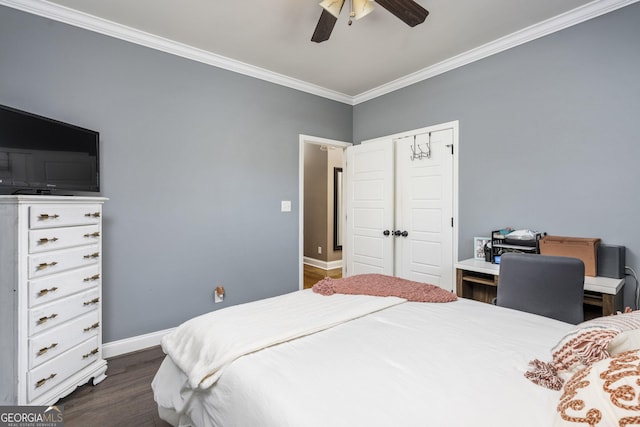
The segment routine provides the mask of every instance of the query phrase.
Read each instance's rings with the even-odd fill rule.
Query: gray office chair
[[[583,262],[577,258],[515,253],[508,253],[501,256],[497,292],[496,305],[515,309],[536,314],[574,324],[581,323],[584,319],[583,304],[585,267]]]

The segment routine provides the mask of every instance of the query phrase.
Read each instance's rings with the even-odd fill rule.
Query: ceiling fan
[[[374,0],[380,5],[411,27],[413,27],[424,22],[429,12],[413,0]],[[323,0],[320,4],[323,10],[311,39],[314,42],[319,43],[328,40],[344,4],[346,0]],[[357,20],[367,15],[375,8],[372,0],[349,0],[351,9],[350,12],[349,25],[351,25],[353,18]]]

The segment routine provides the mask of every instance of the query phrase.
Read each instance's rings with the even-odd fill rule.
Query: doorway
[[[336,202],[336,190],[341,190],[341,184],[336,181],[341,180],[344,157],[344,150],[352,143],[305,135],[299,135],[299,289],[305,288],[305,269],[307,278],[307,285],[313,280],[331,275],[336,271],[341,272],[342,260],[340,218],[339,208],[342,204]],[[337,195],[338,202],[342,196]]]

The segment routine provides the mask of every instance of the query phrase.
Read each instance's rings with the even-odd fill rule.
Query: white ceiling
[[[239,67],[256,67],[262,72],[275,73],[274,81],[292,79],[302,85],[309,84],[317,88],[316,92],[326,90],[342,101],[357,99],[369,92],[373,93],[391,82],[410,78],[421,79],[426,71],[455,60],[470,62],[474,58],[470,53],[482,50],[484,56],[623,6],[636,0],[415,0],[430,12],[424,24],[411,28],[376,3],[375,11],[348,27],[348,4],[344,8],[329,40],[319,44],[309,41],[322,10],[318,4],[320,0],[72,0],[0,0],[0,3],[93,29],[109,27],[112,34],[120,32],[122,38],[161,38],[147,45],[178,42],[180,52],[194,47],[197,55],[212,53],[217,57],[231,60]],[[458,59],[467,55],[470,59]],[[82,24],[94,20],[93,24]]]

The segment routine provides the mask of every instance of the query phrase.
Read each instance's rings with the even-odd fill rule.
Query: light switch
[[[281,212],[291,212],[291,201],[281,201]]]

